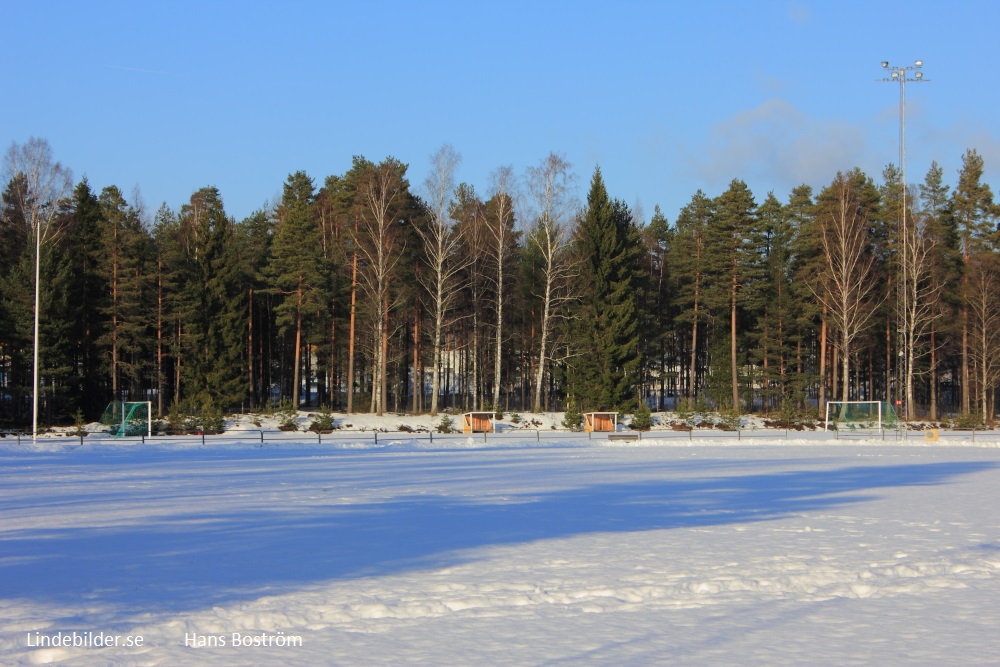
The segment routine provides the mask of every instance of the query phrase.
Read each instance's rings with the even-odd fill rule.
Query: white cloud
[[[831,180],[836,173],[861,165],[865,147],[864,135],[858,128],[842,122],[817,120],[795,109],[784,100],[772,98],[755,108],[743,111],[713,128],[706,150],[685,150],[692,160],[692,168],[713,189],[724,187],[734,178],[739,178],[759,189],[786,192],[801,183],[819,186]]]
[[[801,25],[807,24],[811,22],[812,18],[809,8],[802,4],[798,3],[791,3],[788,8],[788,13],[790,18],[793,23]]]

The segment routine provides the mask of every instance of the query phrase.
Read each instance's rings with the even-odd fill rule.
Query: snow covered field
[[[585,439],[489,443],[463,438],[446,441],[319,444],[305,434],[297,441],[126,445],[49,439],[35,448],[0,440],[0,665],[386,665],[412,662],[437,665],[628,664],[713,665],[957,665],[1000,664],[1000,452],[995,441],[948,440],[948,446],[886,441],[834,441],[817,432],[810,439],[662,440],[621,443]]]

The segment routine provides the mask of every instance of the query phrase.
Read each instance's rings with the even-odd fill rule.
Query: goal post
[[[101,424],[108,427],[108,432],[116,437],[132,437],[145,435],[150,438],[152,434],[152,413],[150,401],[134,402],[127,402],[117,401],[109,404],[100,420]]]
[[[826,405],[826,422],[825,429],[830,430],[831,423],[838,429],[871,429],[882,430],[886,428],[896,428],[898,424],[897,416],[890,403],[883,401],[828,401]]]

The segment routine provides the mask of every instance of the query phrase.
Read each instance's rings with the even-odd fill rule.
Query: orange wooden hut
[[[584,414],[584,428],[585,432],[614,432],[617,430],[618,416],[618,412],[590,412]]]
[[[463,414],[463,419],[462,423],[463,433],[469,434],[474,433],[494,433],[495,429],[493,421],[494,413],[490,412],[471,412]]]

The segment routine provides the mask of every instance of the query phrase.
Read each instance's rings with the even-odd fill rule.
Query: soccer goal
[[[876,429],[895,428],[899,425],[896,414],[890,403],[877,401],[828,401],[826,405],[826,430],[830,430],[831,424],[839,430]]]
[[[108,427],[108,432],[117,437],[132,437],[144,435],[152,437],[151,401],[143,402],[111,402],[100,420],[101,424]]]

